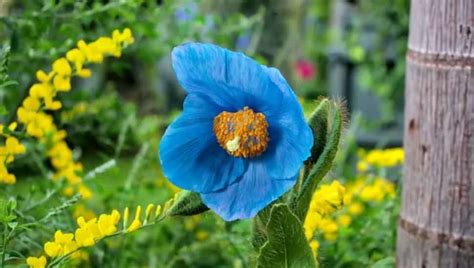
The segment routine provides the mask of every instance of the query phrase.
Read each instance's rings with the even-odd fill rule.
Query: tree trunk
[[[405,126],[404,142],[406,158],[405,162],[402,207],[398,230],[397,267],[474,267],[474,88],[474,0],[411,0],[410,32],[407,59]]]

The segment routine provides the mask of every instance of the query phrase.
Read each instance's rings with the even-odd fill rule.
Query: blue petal
[[[289,179],[279,180],[274,180],[269,177],[264,163],[259,161],[250,161],[248,168],[239,181],[220,191],[205,194],[201,194],[204,203],[226,221],[241,219],[245,219],[253,217],[262,209],[281,196],[291,188],[296,183],[296,175]]]
[[[232,157],[225,152],[218,144],[213,131],[213,118],[221,111],[219,107],[209,100],[204,96],[197,94],[191,94],[186,97],[183,113],[167,129],[160,143],[160,149],[159,151],[162,168],[165,175],[172,183],[182,188],[192,191],[203,193],[222,189],[233,182],[243,174],[245,168],[243,159]]]
[[[274,113],[280,105],[282,98],[282,93],[271,80],[264,67],[260,65],[250,58],[239,52],[233,52],[217,46],[209,44],[187,43],[173,49],[172,56],[173,67],[177,75],[178,80],[183,88],[189,93],[200,93],[206,95],[217,104],[222,107],[226,107],[227,111],[234,112],[247,106],[258,112],[267,113]]]
[[[269,124],[269,132],[270,140],[267,151],[259,159],[266,162],[267,168],[270,176],[275,179],[284,179],[296,174],[302,165],[303,161],[309,157],[311,149],[313,145],[313,135],[312,131],[305,120],[303,112],[295,94],[278,70],[274,68],[264,68],[269,75],[274,83],[281,91],[284,97],[278,113],[265,116]]]

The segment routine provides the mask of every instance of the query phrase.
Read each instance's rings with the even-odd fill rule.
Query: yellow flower
[[[57,59],[53,64],[52,68],[54,72],[61,76],[71,76],[72,72],[71,66],[70,65],[66,58],[62,57],[62,58]]]
[[[150,218],[152,211],[154,207],[154,204],[148,204],[148,207],[147,205],[145,212],[146,210],[145,217],[145,221],[151,220],[150,219]]]
[[[142,226],[142,224],[140,220],[141,208],[141,206],[138,206],[136,210],[135,218],[134,219],[129,227],[128,226],[127,232],[132,232],[138,229]]]
[[[54,242],[46,242],[44,245],[44,250],[47,255],[51,257],[56,257],[62,255],[63,250],[62,246],[58,243]]]
[[[114,224],[117,225],[120,219],[120,213],[118,212],[119,211],[114,209],[111,214],[112,219]]]
[[[70,91],[71,87],[70,78],[69,76],[56,75],[53,80],[53,84],[54,86],[58,91],[62,91],[66,92]]]
[[[384,192],[385,196],[392,197],[395,195],[396,191],[395,184],[392,182],[388,180],[382,178],[378,178],[374,181],[374,185],[379,188]]]
[[[365,201],[377,201],[379,202],[383,200],[385,195],[385,194],[380,187],[378,187],[375,185],[369,185],[365,187],[360,194],[361,199]]]
[[[60,244],[63,245],[64,245],[70,242],[74,239],[74,235],[71,233],[62,233],[62,231],[58,230],[57,230],[54,235],[55,238],[55,242]]]
[[[103,236],[107,236],[111,235],[117,231],[116,222],[116,220],[114,216],[112,215],[103,214],[99,216],[98,225],[100,231]]]
[[[5,144],[7,153],[15,155],[19,154],[23,154],[26,150],[25,146],[18,141],[18,139],[12,136],[11,136],[6,139]]]
[[[18,126],[18,123],[16,122],[12,122],[8,127],[9,130],[11,131],[15,131]],[[0,132],[2,132],[1,130]]]
[[[338,227],[336,223],[331,219],[326,217],[322,219],[320,225],[319,224],[319,229],[324,233],[336,233],[338,229]]]
[[[313,236],[316,229],[317,230],[322,219],[322,218],[321,214],[310,211],[307,216],[304,223],[304,227],[306,236],[309,241]]]
[[[75,233],[75,238],[78,245],[82,247],[89,247],[94,245],[95,243],[94,238],[90,232],[90,231],[84,228],[78,228]]]
[[[82,70],[78,70],[77,74],[79,75],[77,76],[84,78],[88,78],[90,77],[92,73],[91,74],[91,70],[87,69],[80,69]]]
[[[80,40],[77,44],[78,48],[85,56],[86,60],[92,63],[101,63],[103,60],[103,55],[92,47],[87,44],[84,40]]]
[[[38,258],[36,257],[28,257],[26,261],[28,265],[32,268],[44,268],[46,265],[47,261],[45,257],[43,256],[42,256]]]
[[[330,218],[326,217],[321,220],[321,222],[319,226],[319,230],[323,233],[324,237],[324,239],[329,241],[333,241],[336,239],[337,235],[338,227],[336,223]]]
[[[129,209],[127,206],[124,210],[123,217],[123,221],[124,229],[125,229],[128,223],[129,217]]]
[[[351,204],[348,209],[349,213],[352,215],[358,215],[362,213],[364,208],[363,207],[361,203],[357,202],[356,202],[352,204]]]
[[[365,155],[363,159],[367,164],[379,167],[391,167],[402,164],[404,160],[404,152],[402,148],[394,148],[390,149],[386,149],[382,150],[378,149],[370,151]]]
[[[155,218],[156,218],[160,215],[161,211],[161,206],[159,205],[157,205],[155,212]]]
[[[78,191],[77,191],[81,196],[82,198],[87,200],[91,198],[92,196],[92,192],[88,187],[81,183],[78,187]],[[70,176],[69,178],[71,178]]]
[[[40,104],[39,100],[30,96],[26,97],[23,102],[23,106],[26,110],[33,111],[37,111],[39,109],[40,105]]]
[[[341,226],[346,227],[350,225],[352,219],[351,216],[344,214],[337,216],[337,221]]]
[[[79,50],[80,49],[75,48],[70,50],[66,53],[66,56],[67,60],[76,64],[81,64],[81,67],[85,60],[84,54]]]
[[[333,181],[330,185],[322,185],[314,194],[310,206],[310,210],[313,210],[323,215],[330,213],[334,211],[342,206],[343,198],[345,192],[345,188],[337,181]]]
[[[97,218],[94,218],[86,222],[83,217],[79,217],[81,218],[78,218],[77,222],[80,227],[81,228],[86,229],[92,236],[94,240],[100,239],[104,236],[100,231],[99,227],[97,223]]]
[[[36,83],[32,85],[29,92],[30,96],[37,99],[42,98],[48,98],[52,99],[53,98],[55,94],[53,88],[53,86],[48,82],[46,83]]]
[[[117,45],[111,38],[107,37],[101,37],[89,45],[90,46],[95,50],[103,54],[110,54],[114,55],[118,53],[120,53],[120,49]]]
[[[67,243],[66,243],[63,248],[64,250],[63,254],[65,255],[78,249],[79,247],[79,246],[76,241],[71,241]]]
[[[363,161],[359,161],[357,164],[357,171],[362,172],[364,172],[368,170],[368,166],[367,162]]]
[[[39,81],[43,83],[46,83],[50,81],[54,74],[55,73],[51,72],[47,74],[43,71],[42,70],[38,70],[36,73],[36,77],[38,80]]]
[[[60,101],[56,101],[51,98],[45,98],[45,108],[48,110],[52,110],[52,111],[61,109],[62,107],[62,103]]]
[[[14,174],[10,174],[5,171],[0,171],[0,182],[4,183],[5,184],[9,184],[11,185],[16,183],[16,178]]]
[[[134,38],[133,38],[131,30],[129,28],[125,28],[123,31],[122,35],[122,39],[125,44],[132,44],[134,42]]]
[[[119,30],[114,30],[112,34],[112,38],[115,42],[119,43],[123,43],[122,42],[127,45],[130,44],[134,43],[134,39],[132,35],[132,31],[128,28],[125,28],[121,34]]]
[[[318,241],[314,240],[309,243],[309,244],[312,250],[314,257],[317,257],[318,256],[318,252],[320,245]]]

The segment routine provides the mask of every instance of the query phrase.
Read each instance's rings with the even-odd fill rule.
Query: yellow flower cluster
[[[53,180],[65,179],[68,185],[64,192],[67,196],[76,193],[80,193],[83,198],[87,199],[91,197],[92,193],[89,188],[82,183],[82,178],[78,175],[82,170],[82,165],[74,160],[73,153],[66,142],[65,139],[67,135],[66,131],[57,129],[53,121],[53,117],[46,111],[53,111],[61,109],[62,104],[57,98],[58,94],[62,92],[67,92],[71,90],[71,77],[76,76],[86,78],[91,77],[91,70],[83,67],[87,64],[101,63],[105,57],[111,55],[120,58],[122,49],[128,45],[134,42],[131,30],[127,28],[122,31],[114,30],[111,37],[101,37],[90,43],[81,40],[77,43],[77,47],[72,49],[67,52],[65,57],[62,57],[53,62],[51,70],[48,74],[40,69],[36,74],[38,82],[32,85],[29,91],[29,95],[24,100],[21,107],[17,111],[18,122],[22,123],[25,127],[27,134],[37,139],[42,143],[47,144],[47,155],[56,172],[53,176]]]
[[[384,150],[378,149],[372,150],[368,152],[362,151],[358,152],[361,158],[358,163],[357,166],[358,171],[363,172],[367,171],[369,167],[373,166],[374,167],[392,167],[400,165],[404,162],[404,153],[403,148],[393,148],[389,149],[382,149]]]
[[[304,223],[305,232],[306,236],[316,257],[319,246],[319,241],[313,240],[315,233],[320,232],[326,241],[334,241],[337,237],[338,230],[342,227],[346,227],[350,225],[353,217],[361,214],[369,202],[381,202],[387,198],[394,198],[396,191],[395,184],[385,179],[378,177],[368,182],[366,177],[361,177],[354,182],[348,184],[345,189],[338,181],[333,181],[331,185],[323,185],[314,193],[307,216]],[[337,210],[339,210],[338,215],[334,215]]]
[[[43,247],[45,253],[53,262],[58,260],[58,258],[65,258],[69,256],[73,258],[80,258],[81,254],[80,249],[93,246],[99,241],[105,238],[119,234],[129,233],[137,230],[145,226],[153,224],[162,219],[161,206],[157,205],[149,204],[146,208],[144,217],[142,217],[141,206],[138,206],[135,211],[135,217],[129,225],[129,210],[127,207],[123,213],[122,227],[119,226],[121,215],[117,210],[113,210],[110,214],[101,214],[98,218],[94,218],[87,220],[82,216],[77,218],[77,229],[72,233],[64,233],[60,230],[57,230],[54,235],[54,240],[46,242]],[[30,267],[37,268],[42,268],[46,266],[47,261],[45,256],[38,257],[29,257],[26,262]],[[165,206],[165,210],[170,206],[173,200],[169,200]]]
[[[320,230],[326,235],[328,240],[334,237],[337,230],[337,224],[330,218],[330,214],[334,212],[342,207],[346,189],[341,185],[339,181],[334,181],[330,184],[322,185],[314,192],[310,205],[309,210],[304,223],[305,234],[308,240],[311,241],[316,231]],[[317,256],[317,250],[320,244],[315,241],[310,243],[313,250],[314,255]]]
[[[15,122],[10,124],[7,129],[0,123],[0,135],[5,138],[5,142],[3,146],[0,146],[0,183],[9,184],[13,184],[16,182],[16,178],[14,174],[10,174],[7,169],[6,165],[11,163],[15,160],[15,156],[25,153],[26,149],[24,145],[20,143],[18,139],[10,134],[14,132],[17,127],[17,123]]]
[[[356,212],[351,214],[357,214],[363,212],[358,209],[360,202],[379,202],[383,201],[386,197],[393,198],[396,192],[396,188],[394,183],[383,178],[377,177],[371,181],[367,182],[366,177],[360,177],[354,182],[347,185],[347,191],[344,197],[344,203],[349,209],[349,211]],[[357,206],[353,207],[354,203]]]

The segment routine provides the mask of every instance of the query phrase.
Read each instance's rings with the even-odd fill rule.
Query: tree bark
[[[474,267],[474,111],[474,0],[411,0],[411,16],[407,58],[405,107],[405,127],[404,144],[406,157],[405,164],[401,214],[399,223],[397,247],[397,267]]]

